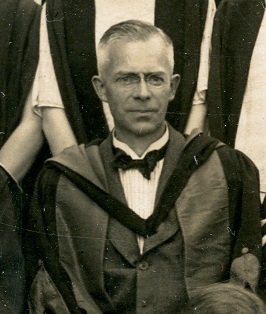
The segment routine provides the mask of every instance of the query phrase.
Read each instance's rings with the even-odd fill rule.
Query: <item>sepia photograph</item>
[[[0,0],[0,314],[92,314],[96,313],[155,314],[266,314],[266,139],[266,86],[266,0]]]

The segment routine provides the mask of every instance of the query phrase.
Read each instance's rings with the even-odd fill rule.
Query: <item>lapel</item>
[[[172,208],[169,213],[167,217],[159,226],[156,233],[150,237],[149,237],[144,241],[143,254],[153,249],[159,245],[166,241],[176,234],[180,228],[179,222],[178,221],[176,212],[174,208]]]
[[[123,256],[129,263],[133,265],[139,257],[139,246],[138,246],[136,234],[121,224],[111,217],[110,216],[108,230],[108,235],[109,239],[113,245]],[[112,138],[111,133],[108,138],[101,144],[99,148],[101,157],[102,157],[107,179],[109,193],[114,196],[125,204],[127,204],[122,185],[120,179],[118,171],[114,169],[111,165],[114,155],[112,149]]]
[[[95,184],[107,191],[112,195],[125,204],[127,204],[122,185],[120,180],[118,171],[114,169],[111,165],[113,159],[112,142],[111,134],[100,146],[93,145],[86,148],[82,145],[65,150],[64,153],[53,159],[53,160],[65,165],[86,178],[90,180]],[[101,233],[100,237],[105,238],[104,232],[108,237],[114,246],[130,264],[134,264],[139,257],[139,249],[136,234],[118,222],[114,219],[109,217],[101,221]],[[155,205],[155,207],[176,165],[181,152],[185,144],[185,140],[181,134],[169,127],[169,145],[166,154],[164,164],[158,186]],[[162,225],[158,228],[158,232],[153,236],[147,239],[146,250],[150,249],[158,245],[173,235],[178,229],[178,225],[176,222],[176,218],[172,212]],[[94,219],[100,219],[100,215]],[[101,251],[104,252],[104,247]]]
[[[155,203],[155,207],[156,207],[158,203],[164,189],[172,173],[176,166],[182,150],[183,149],[185,144],[185,140],[183,136],[172,128],[169,124],[169,143],[168,148],[166,153],[163,167],[162,172],[160,177],[156,194]]]
[[[187,141],[185,139],[183,135],[175,130],[168,124],[169,130],[169,141],[168,148],[166,152],[164,163],[161,175],[160,177],[156,194],[155,208],[163,191],[171,175],[177,164],[177,162],[183,149],[188,142],[198,134],[198,131],[192,132]],[[108,192],[127,205],[127,202],[124,194],[122,185],[120,180],[118,171],[114,169],[111,165],[114,155],[112,149],[112,138],[111,133],[108,138],[99,146],[99,151],[103,164],[108,186]]]
[[[181,134],[177,132],[169,125],[169,145],[166,153],[163,167],[161,175],[159,181],[156,196],[155,203],[155,207],[157,206],[161,196],[172,173],[176,167],[178,160],[183,149],[185,145],[185,138]],[[144,253],[154,248],[164,242],[175,234],[179,229],[179,225],[176,214],[175,209],[171,209],[166,219],[162,222],[158,228],[157,233],[146,239],[144,244],[143,253]]]
[[[112,167],[111,163],[114,158],[114,155],[112,149],[112,135],[110,132],[110,134],[106,140],[99,146],[99,152],[103,162],[104,170],[105,170],[109,193],[114,196],[119,200],[124,203],[127,204],[122,185],[120,179],[118,171]]]
[[[115,219],[111,218],[109,220],[108,235],[110,240],[114,246],[127,261],[133,265],[135,264],[139,257],[139,249],[136,236],[133,232],[119,223]],[[155,206],[157,205],[161,195],[172,173],[176,166],[178,159],[185,144],[185,139],[181,134],[177,132],[169,125],[169,145],[166,154],[164,164],[158,186],[156,195]],[[110,135],[109,138],[100,145],[100,154],[102,158],[107,177],[109,194],[111,194],[126,204],[126,199],[123,190],[118,171],[113,169],[111,165],[114,156],[112,150],[112,139]],[[145,238],[144,253],[160,244],[168,239],[176,233],[179,227],[176,217],[176,212],[172,210],[166,220],[160,225],[156,234],[146,239]]]
[[[115,219],[109,218],[109,229],[108,233],[110,240],[112,243],[128,262],[134,265],[139,256],[139,249],[136,235],[130,230],[119,223]],[[177,132],[169,125],[169,145],[167,150],[161,175],[159,181],[156,195],[155,204],[155,208],[165,187],[167,182],[176,166],[178,159],[185,144],[185,139],[181,134]],[[112,138],[110,134],[107,140],[100,145],[100,154],[102,157],[108,183],[108,189],[110,193],[121,201],[127,204],[122,185],[120,180],[118,171],[112,168],[111,163],[114,157],[112,150]],[[145,240],[144,250],[146,251],[158,245],[176,233],[178,229],[178,225],[176,222],[175,212],[171,212],[168,217],[160,226],[156,234]]]
[[[113,159],[112,142],[111,136],[100,145],[93,145],[87,148],[81,145],[67,150],[61,155],[53,159],[53,160],[63,164],[91,181],[108,192],[113,196],[125,204],[127,204],[122,185],[120,180],[118,171],[113,169],[111,163]],[[134,265],[139,256],[139,249],[135,233],[111,217],[104,216],[107,218],[100,223],[102,232],[100,238],[105,238],[106,233],[108,238],[114,246],[124,257],[128,262]],[[182,150],[186,144],[184,137],[169,126],[169,145],[167,150],[163,167],[157,190],[155,206],[157,205],[168,181],[172,173],[176,166]],[[176,217],[176,213],[172,210],[167,218],[159,227],[157,233],[145,240],[145,245],[144,250],[146,251],[151,249],[165,241],[176,233],[179,227]],[[94,219],[100,219],[100,214]]]

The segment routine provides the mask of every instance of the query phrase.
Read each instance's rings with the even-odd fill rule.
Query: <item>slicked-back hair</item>
[[[166,34],[159,28],[147,22],[142,21],[138,20],[128,20],[116,24],[112,26],[105,32],[101,38],[97,48],[97,61],[98,71],[100,75],[104,72],[104,68],[108,60],[108,48],[113,42],[118,41],[130,42],[147,41],[153,37],[157,37],[162,39],[165,45],[168,50],[168,55],[170,64],[173,71],[174,65],[174,58],[173,45],[172,41],[167,34]]]

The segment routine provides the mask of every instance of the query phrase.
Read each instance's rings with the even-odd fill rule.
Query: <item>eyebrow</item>
[[[115,76],[128,75],[138,75],[141,73],[137,72],[133,72],[121,71],[117,73],[116,72]],[[162,71],[157,71],[153,72],[145,72],[147,73],[140,72],[144,74],[144,76],[155,75],[165,75],[166,73]]]

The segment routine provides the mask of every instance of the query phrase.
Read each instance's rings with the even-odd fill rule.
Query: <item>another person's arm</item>
[[[45,3],[42,9],[40,32],[40,42],[39,63],[34,86],[33,109],[36,113],[42,117],[42,128],[51,150],[53,156],[59,153],[69,146],[76,145],[77,143],[74,133],[67,118],[57,81],[53,64],[49,43],[47,26],[46,15],[46,6]]]
[[[53,156],[57,155],[59,153],[64,150],[64,149],[73,145],[77,145],[77,142],[74,133],[71,128],[64,109],[52,108],[42,108],[43,120],[42,127],[46,138]]]
[[[24,109],[21,121],[17,128],[14,131],[0,150],[0,163],[6,170],[17,182],[21,180],[30,168],[33,162],[43,143],[42,123],[42,119],[32,112],[31,97],[32,95],[30,91]]]
[[[202,41],[200,55],[200,61],[199,72],[198,77],[197,88],[195,92],[191,109],[188,121],[185,130],[185,134],[190,134],[194,128],[199,128],[202,130],[206,130],[206,124],[205,124],[207,109],[206,100],[205,102],[207,88],[209,69],[210,62],[211,42],[214,14],[215,16],[216,6],[214,0],[209,0],[207,13],[204,31]]]

